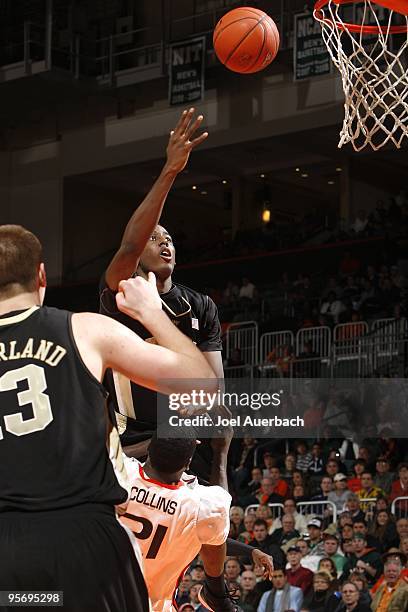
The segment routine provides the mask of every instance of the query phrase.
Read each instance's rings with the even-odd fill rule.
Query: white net
[[[362,2],[357,24],[352,25],[347,21],[342,21],[347,18],[346,7],[329,0],[326,6],[314,11],[314,16],[321,23],[323,37],[333,62],[340,72],[345,96],[345,117],[340,135],[339,148],[350,142],[357,152],[369,146],[376,150],[391,142],[399,149],[408,134],[408,16],[404,16],[387,9],[379,10],[377,5],[370,0]]]

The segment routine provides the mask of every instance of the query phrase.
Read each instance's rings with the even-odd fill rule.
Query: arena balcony
[[[212,49],[212,34],[217,21],[225,12],[238,4],[235,0],[202,1],[194,3],[195,13],[190,3],[183,0],[163,0],[159,6],[149,7],[147,3],[142,3],[141,16],[135,6],[128,9],[131,14],[124,15],[119,1],[84,3],[74,7],[66,0],[33,0],[21,6],[6,0],[1,8],[2,14],[1,22],[9,24],[0,28],[1,37],[4,42],[0,51],[0,81],[5,82],[42,74],[58,80],[62,78],[78,81],[91,81],[99,87],[121,87],[140,82],[145,82],[166,77],[168,73],[169,45],[173,42],[200,36],[206,38],[207,48],[206,68],[218,68],[219,64]],[[262,0],[247,3],[265,10],[274,19],[281,33],[280,58],[276,69],[282,73],[291,69],[291,52],[293,37],[293,14],[304,10],[304,0],[284,0],[279,3],[270,3]]]

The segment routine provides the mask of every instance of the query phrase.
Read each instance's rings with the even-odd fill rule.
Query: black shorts
[[[127,533],[116,519],[113,509],[102,504],[85,504],[73,508],[45,512],[0,512],[0,591],[63,591],[64,607],[51,607],[62,612],[149,612],[147,589],[140,568]],[[0,612],[14,612],[17,608],[0,605]],[[26,609],[44,612],[50,607],[31,607]]]

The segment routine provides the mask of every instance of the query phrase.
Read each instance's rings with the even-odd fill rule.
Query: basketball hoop
[[[408,71],[407,62],[408,40],[408,0],[317,0],[314,10],[314,18],[321,23],[323,38],[333,62],[340,72],[345,96],[345,117],[340,135],[339,148],[350,142],[357,152],[369,145],[376,151],[388,143],[392,143],[399,149],[405,137],[408,137]],[[345,17],[346,9],[352,10],[355,4],[361,5],[361,23],[352,22]],[[379,8],[386,13],[385,18],[380,21],[378,13]]]

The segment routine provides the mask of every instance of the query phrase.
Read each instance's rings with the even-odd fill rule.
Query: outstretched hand
[[[262,567],[264,570],[264,578],[271,580],[274,568],[273,560],[271,556],[260,550],[255,548],[252,552],[252,558],[255,566]]]
[[[179,173],[184,169],[188,161],[191,151],[208,137],[208,132],[204,132],[194,138],[192,138],[200,127],[203,120],[203,115],[198,115],[194,121],[194,107],[188,110],[184,110],[175,129],[171,131],[169,142],[167,148],[167,167],[173,171]]]

